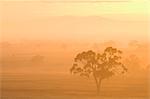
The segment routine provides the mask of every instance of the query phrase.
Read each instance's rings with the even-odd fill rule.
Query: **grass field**
[[[79,76],[75,76],[64,74],[40,74],[13,74],[4,74],[0,77],[2,78],[1,99],[149,99],[148,83],[148,79],[146,77],[140,78],[135,78],[121,77],[109,79],[102,82],[101,93],[99,96],[96,93],[96,89],[94,81],[93,81],[91,77],[90,79],[78,77]]]

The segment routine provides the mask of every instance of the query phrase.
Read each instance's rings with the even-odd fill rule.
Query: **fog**
[[[1,21],[0,32],[0,66],[1,92],[0,97],[3,99],[71,99],[129,99],[148,99],[150,95],[149,84],[150,61],[149,22],[149,13],[145,7],[149,2],[139,0],[137,1],[122,3],[113,3],[106,5],[106,2],[101,4],[80,4],[67,3],[69,4],[59,3],[45,3],[34,0],[33,2],[15,1],[4,1],[0,1],[2,10],[0,10]],[[122,52],[121,57],[121,63],[124,64],[126,72],[122,74],[118,74],[102,81],[100,90],[100,94],[96,94],[96,88],[98,88],[95,83],[93,76],[88,77],[82,77],[78,75],[73,75],[70,71],[76,56],[87,51],[93,51],[97,53],[103,53],[106,47],[119,49]],[[106,71],[102,71],[101,73]]]

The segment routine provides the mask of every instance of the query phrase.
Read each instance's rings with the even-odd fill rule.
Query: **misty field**
[[[149,34],[150,30],[149,26],[150,20],[149,21],[150,9],[150,0],[0,0],[0,17],[1,21],[0,28],[0,99],[150,99],[150,75],[149,77],[150,69],[150,43]]]
[[[149,99],[148,83],[148,79],[146,77],[138,78],[134,78],[126,77],[122,76],[122,77],[113,78],[106,80],[103,83],[102,81],[101,94],[97,97],[95,84],[92,78],[88,79],[86,78],[84,79],[80,77],[66,74],[4,74],[0,77],[2,77],[1,99]]]

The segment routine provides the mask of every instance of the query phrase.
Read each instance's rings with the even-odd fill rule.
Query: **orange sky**
[[[38,0],[33,0],[28,2],[13,0],[6,0],[8,1],[1,0],[2,9],[1,13],[2,19],[2,40],[12,40],[33,39],[37,39],[44,40],[42,39],[55,40],[73,40],[94,41],[94,42],[106,40],[128,41],[129,40],[148,40],[149,27],[148,29],[149,23],[149,18],[150,12],[148,4],[150,4],[150,0],[127,0],[130,2],[114,2],[110,3],[106,2],[96,3],[45,3]]]

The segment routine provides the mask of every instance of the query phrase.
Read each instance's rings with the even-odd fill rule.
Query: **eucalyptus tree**
[[[78,54],[76,56],[74,59],[74,61],[73,65],[70,70],[72,74],[77,74],[84,77],[88,77],[88,79],[91,75],[94,79],[96,84],[97,90],[98,95],[100,93],[100,89],[101,83],[104,79],[109,78],[118,73],[123,73],[127,72],[127,69],[121,61],[122,57],[121,58],[122,51],[112,47],[108,47],[101,53],[97,53],[91,50],[85,51]]]

